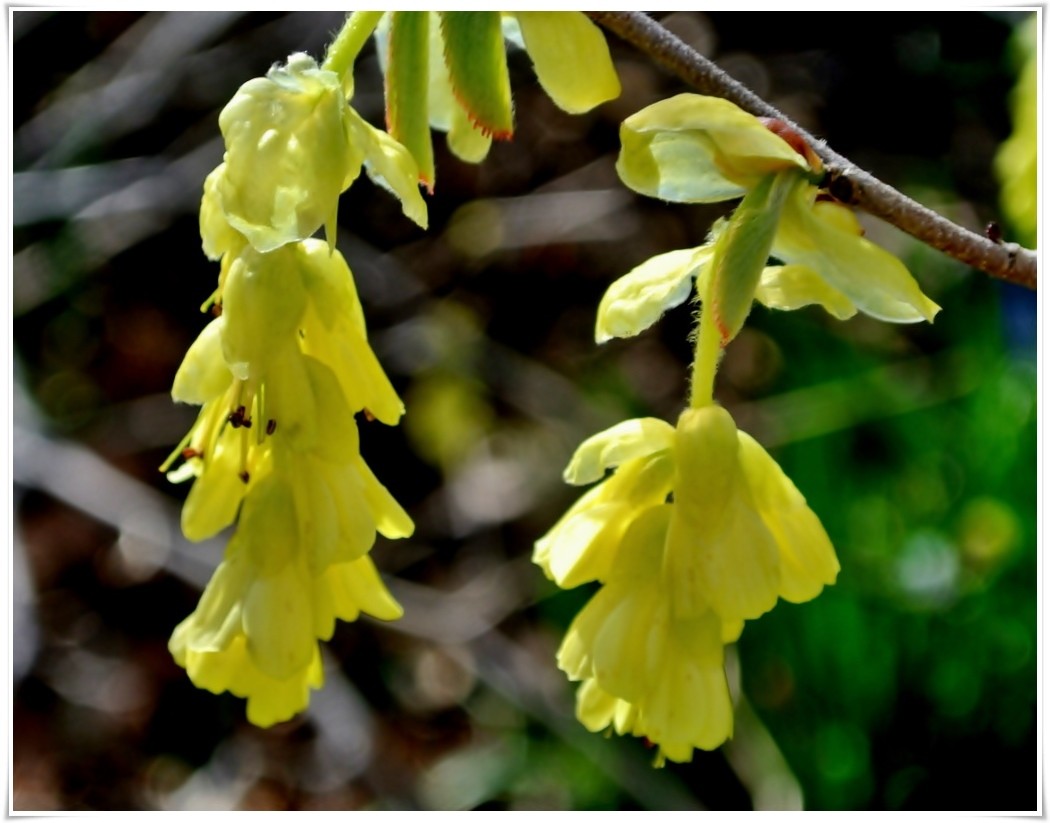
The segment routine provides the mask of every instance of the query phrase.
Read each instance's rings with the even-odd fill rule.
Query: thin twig
[[[1015,243],[1000,243],[961,227],[907,197],[835,152],[701,55],[643,12],[596,11],[587,13],[592,19],[648,55],[657,63],[702,93],[727,99],[756,116],[776,118],[785,122],[808,141],[829,172],[828,182],[837,197],[891,224],[951,257],[1003,280],[1035,289],[1037,284],[1037,258],[1035,253]]]

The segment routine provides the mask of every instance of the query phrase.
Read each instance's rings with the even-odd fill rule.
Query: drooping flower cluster
[[[618,171],[625,184],[642,193],[680,202],[712,202],[743,197],[733,214],[716,226],[704,247],[659,254],[611,285],[600,304],[596,329],[597,342],[638,334],[687,298],[695,281],[701,304],[689,406],[674,425],[652,418],[626,421],[588,439],[578,448],[564,474],[570,484],[601,483],[583,495],[535,546],[534,561],[562,588],[597,580],[602,586],[571,624],[558,655],[559,666],[579,685],[576,716],[589,729],[643,736],[659,747],[658,760],[688,761],[696,748],[714,749],[733,734],[732,705],[724,670],[724,647],[739,638],[745,623],[771,610],[779,598],[798,604],[813,598],[836,579],[840,565],[824,528],[793,483],[755,440],[737,428],[729,413],[713,401],[713,383],[721,351],[739,333],[755,299],[781,310],[817,303],[842,320],[859,310],[894,323],[931,319],[937,310],[897,259],[865,240],[851,211],[819,192],[820,162],[804,144],[794,145],[767,125],[724,100],[684,94],[652,105],[624,121]],[[786,265],[768,266],[771,255]]]
[[[368,556],[378,533],[394,539],[412,534],[412,520],[372,473],[360,454],[356,413],[395,426],[404,408],[370,347],[351,271],[333,244],[338,195],[364,170],[400,198],[406,215],[425,227],[426,209],[417,187],[418,171],[410,154],[388,135],[368,125],[347,103],[345,78],[298,53],[267,75],[244,84],[219,116],[226,147],[224,161],[206,180],[199,219],[205,254],[220,263],[219,286],[211,298],[218,312],[190,348],[174,380],[173,399],[203,406],[196,423],[176,453],[186,461],[168,476],[173,480],[194,480],[182,512],[182,528],[190,540],[203,540],[236,523],[236,531],[196,610],[174,630],[169,649],[197,687],[247,698],[247,718],[262,727],[287,719],[307,706],[310,688],[320,688],[323,678],[318,643],[331,637],[336,618],[351,621],[363,613],[389,621],[402,615]],[[330,242],[310,238],[322,226]]]

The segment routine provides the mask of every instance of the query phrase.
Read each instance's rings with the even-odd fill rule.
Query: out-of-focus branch
[[[907,197],[835,152],[715,65],[644,13],[629,11],[596,11],[587,13],[592,19],[648,55],[657,63],[702,93],[727,99],[756,116],[781,119],[807,140],[828,169],[828,184],[835,196],[893,225],[943,253],[995,277],[1033,289],[1037,287],[1037,258],[1035,253],[1015,243],[1001,243],[965,229]]]

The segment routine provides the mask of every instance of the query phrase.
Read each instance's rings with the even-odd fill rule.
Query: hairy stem
[[[657,63],[702,93],[727,99],[753,115],[781,119],[801,135],[823,161],[828,172],[827,184],[836,197],[885,221],[951,257],[1000,279],[1034,289],[1037,284],[1037,255],[1015,243],[1000,243],[961,227],[907,197],[835,152],[704,57],[644,13],[629,11],[586,12],[592,19],[648,55]]]
[[[351,70],[357,56],[378,24],[384,12],[356,11],[350,14],[341,30],[329,46],[322,68],[332,71],[339,75],[345,90],[352,81]]]

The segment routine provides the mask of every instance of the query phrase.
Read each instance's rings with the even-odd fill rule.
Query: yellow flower
[[[275,65],[264,78],[256,78],[244,83],[220,114],[219,122],[226,144],[225,164],[216,186],[228,222],[260,251],[269,251],[286,243],[307,238],[323,225],[334,226],[337,198],[356,175],[362,160],[349,139],[346,121],[349,111],[338,74],[320,69],[310,56],[299,53],[290,56],[286,65]]]
[[[676,428],[652,418],[626,421],[583,442],[564,473],[568,483],[588,483],[602,478],[608,467],[616,472],[582,497],[536,546],[533,558],[557,584],[567,588],[596,578],[604,584],[574,620],[558,653],[558,663],[571,680],[582,681],[577,697],[577,718],[592,732],[611,727],[618,733],[645,737],[660,747],[659,760],[689,761],[695,748],[714,749],[732,734],[732,709],[724,674],[724,645],[736,641],[745,622],[771,609],[779,596],[794,603],[811,599],[835,580],[840,566],[825,531],[796,488],[758,443],[737,429],[728,413],[714,404],[684,411]]]
[[[242,86],[220,114],[219,122],[226,144],[224,162],[207,180],[201,218],[206,253],[214,259],[226,245],[212,205],[216,198],[228,223],[260,252],[269,252],[285,244],[306,239],[324,225],[329,240],[334,242],[338,197],[359,175],[363,165],[373,180],[396,194],[402,201],[406,215],[425,228],[426,208],[417,187],[418,171],[409,153],[388,135],[368,125],[347,103],[338,74],[319,68],[311,57],[298,53],[290,56],[286,65],[273,67],[265,78],[255,78]]]
[[[805,158],[797,149],[757,119],[725,100],[686,93],[648,106],[623,122],[617,170],[625,184],[642,194],[678,202],[718,202],[746,195],[774,175],[788,174],[786,195],[778,200],[769,253],[789,265],[763,267],[754,281],[754,297],[772,308],[791,309],[817,302],[841,320],[859,311],[882,320],[905,323],[932,319],[940,308],[925,296],[900,260],[863,238],[863,231],[852,211],[838,203],[817,199],[818,189],[813,179],[820,166],[815,157]],[[698,294],[706,294],[706,280],[717,261],[718,241],[726,226],[719,222],[707,243],[699,248],[667,253],[647,260],[612,285],[600,305],[596,329],[596,340],[635,335],[652,324],[664,311],[685,301],[696,278]],[[730,286],[748,279],[746,273],[728,272],[723,275]],[[752,242],[745,230],[737,242]]]
[[[835,580],[840,567],[826,532],[795,486],[755,440],[737,429],[728,412],[715,404],[682,412],[675,434],[675,503],[667,538],[666,566],[674,615],[684,618],[697,617],[712,608],[725,623],[756,618],[772,608],[778,597],[797,603],[811,599]]]
[[[286,719],[307,705],[309,687],[321,687],[317,641],[330,639],[336,619],[355,620],[362,611],[384,620],[399,619],[402,610],[386,589],[366,554],[374,541],[376,528],[391,538],[411,535],[413,523],[357,455],[348,466],[338,466],[314,457],[268,446],[244,497],[237,531],[228,545],[225,557],[208,585],[195,612],[176,629],[169,644],[176,661],[186,668],[194,684],[217,693],[226,690],[249,699],[248,715],[253,724],[268,725]]]
[[[666,594],[662,560],[673,505],[660,504],[641,511],[623,534],[616,561],[607,582],[574,620],[558,653],[558,664],[572,680],[583,680],[577,699],[577,717],[584,726],[595,732],[612,725],[618,733],[642,736],[660,747],[659,760],[689,761],[695,748],[712,750],[732,735],[732,706],[724,669],[724,644],[737,627],[726,627],[713,611],[707,610],[686,620],[675,617]]]
[[[248,700],[247,713],[249,721],[263,728],[288,719],[308,706],[309,690],[324,685],[317,640],[328,640],[332,635],[335,619],[354,620],[363,612],[384,620],[398,619],[403,612],[387,591],[368,557],[332,566],[322,576],[310,576],[302,562],[288,562],[277,569],[261,570],[252,563],[242,541],[235,538],[228,547],[226,559],[217,569],[196,610],[175,629],[168,646],[177,663],[186,669],[194,685],[217,694],[227,691]]]

